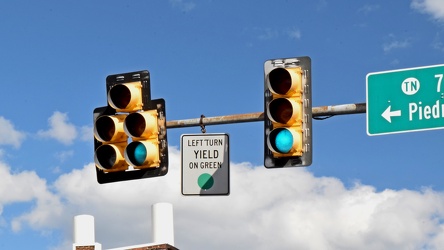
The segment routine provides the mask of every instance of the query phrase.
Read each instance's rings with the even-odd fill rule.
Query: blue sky
[[[174,206],[176,245],[181,249],[350,249],[438,249],[444,245],[444,166],[442,156],[444,130],[438,130],[369,137],[366,133],[366,114],[343,115],[313,122],[313,165],[307,168],[267,169],[263,168],[263,122],[207,126],[207,133],[226,133],[230,134],[231,194],[227,197],[183,197],[180,192],[180,135],[200,132],[200,128],[168,129],[170,171],[165,177],[102,185],[96,184],[93,160],[92,109],[106,104],[105,77],[109,75],[146,69],[150,71],[152,98],[165,98],[167,121],[224,115],[263,112],[263,64],[268,59],[309,55],[312,60],[313,107],[366,102],[366,74],[373,72],[440,64],[444,64],[444,2],[437,0],[384,1],[195,1],[191,0],[75,1],[18,1],[3,2],[0,11],[0,74],[2,83],[0,121],[0,249],[71,249],[73,216],[80,214],[94,215],[96,224],[96,239],[105,249],[150,242],[150,205],[159,202],[170,202]]]

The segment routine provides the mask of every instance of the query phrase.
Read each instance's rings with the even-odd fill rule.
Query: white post
[[[95,242],[95,240],[94,217],[90,215],[79,215],[74,217],[74,243],[78,244],[87,245],[93,245]]]
[[[172,204],[168,203],[157,203],[152,206],[152,236],[154,243],[163,244],[168,244],[174,247],[174,237],[173,208]]]
[[[74,233],[73,231],[74,240],[73,249],[76,249],[77,246],[93,246],[97,247],[94,249],[101,249],[101,244],[95,242],[95,232],[94,217],[90,215],[79,215],[74,217]]]

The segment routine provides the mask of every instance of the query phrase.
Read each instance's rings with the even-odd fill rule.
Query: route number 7
[[[435,78],[438,78],[437,91],[437,92],[441,92],[441,85],[443,78],[443,74],[437,74],[436,73]]]

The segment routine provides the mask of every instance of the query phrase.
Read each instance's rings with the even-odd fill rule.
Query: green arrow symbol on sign
[[[391,122],[391,117],[401,116],[401,110],[391,111],[391,106],[389,105],[387,109],[382,113],[382,117],[386,119],[390,124]]]

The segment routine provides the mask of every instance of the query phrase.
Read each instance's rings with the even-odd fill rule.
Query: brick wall
[[[163,244],[161,245],[149,246],[137,248],[127,249],[130,250],[180,250],[168,244]]]
[[[77,245],[76,250],[95,250],[95,246],[78,246]]]
[[[162,244],[160,245],[150,246],[134,248],[128,248],[128,250],[180,250],[168,244]],[[75,250],[95,250],[95,246],[76,246]]]

